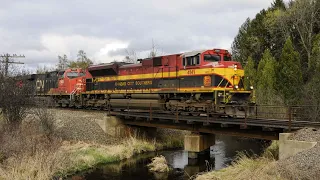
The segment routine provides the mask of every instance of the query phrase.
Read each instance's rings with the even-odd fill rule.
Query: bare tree
[[[9,126],[14,128],[20,125],[20,123],[25,116],[27,111],[33,103],[33,99],[32,96],[34,88],[33,84],[28,80],[29,75],[25,72],[14,72],[10,73],[15,75],[13,76],[7,76],[7,77],[0,73],[0,107],[2,111],[4,119]]]
[[[67,68],[68,66],[68,59],[67,55],[63,54],[65,55],[61,56],[60,55],[58,56],[59,62],[57,65],[57,70],[63,70]]]
[[[136,51],[132,49],[126,49],[125,51],[127,55],[125,57],[123,61],[123,62],[132,63],[138,63],[138,56]],[[150,52],[148,54],[148,58],[152,58],[158,56],[159,54],[158,48],[157,47],[153,39],[152,40],[152,46]]]
[[[79,50],[78,53],[77,58],[78,56],[77,61],[70,61],[68,66],[71,68],[80,68],[85,69],[89,67],[89,66],[93,64],[92,60],[88,58],[86,54],[83,50]]]
[[[152,46],[151,50],[149,54],[149,58],[152,58],[157,56],[158,54],[158,49],[157,49],[153,39],[152,40]]]
[[[36,74],[37,73],[38,74],[42,74],[52,71],[54,71],[54,68],[46,66],[47,65],[42,65],[44,66],[37,66]]]
[[[78,56],[77,60],[81,62],[84,62],[88,59],[86,53],[85,54],[84,50],[79,50],[78,53],[77,58]]]
[[[320,9],[316,0],[298,0],[300,1],[295,1],[289,11],[290,22],[292,23],[294,29],[297,31],[303,48],[306,53],[308,60],[308,68],[311,68],[311,58],[313,41],[314,37],[316,34],[314,33],[314,29],[319,22],[320,20],[318,19],[320,11]]]
[[[136,51],[132,49],[131,50],[127,49],[125,51],[127,55],[125,57],[124,62],[129,63],[137,63],[138,57]]]

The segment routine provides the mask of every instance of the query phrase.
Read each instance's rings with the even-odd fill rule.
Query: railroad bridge
[[[221,134],[231,136],[272,140],[281,140],[281,134],[293,131],[306,127],[320,127],[320,122],[308,120],[311,117],[310,110],[315,107],[299,106],[259,106],[251,107],[245,106],[241,107],[245,111],[244,116],[240,117],[234,116],[224,116],[220,114],[209,113],[192,116],[188,113],[174,112],[165,112],[154,110],[151,104],[149,108],[144,110],[139,110],[131,109],[129,104],[126,110],[112,111],[108,111],[106,122],[113,125],[116,129],[115,131],[118,135],[125,134],[127,126],[139,127],[144,130],[150,132],[156,132],[155,128],[165,128],[192,131],[191,135],[186,135],[184,140],[185,150],[189,151],[190,158],[195,157],[197,153],[209,148],[210,146],[214,145],[215,134]],[[246,109],[254,108],[254,113],[247,113]],[[287,138],[287,135],[282,136]]]

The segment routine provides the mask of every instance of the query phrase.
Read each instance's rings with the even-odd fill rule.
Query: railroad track
[[[103,110],[93,109],[82,109],[61,107],[57,107],[54,109],[58,109],[74,111],[82,111],[89,112],[104,113],[109,114],[115,116],[120,116],[124,118],[132,118],[146,120],[150,122],[154,122],[158,120],[165,120],[175,122],[175,123],[180,122],[195,123],[216,124],[239,125],[262,127],[276,128],[289,129],[297,129],[305,127],[320,127],[320,122],[302,121],[279,119],[274,119],[254,118],[250,117],[246,118],[241,118],[223,117],[219,114],[212,115],[214,117],[208,116],[199,116],[183,115],[188,113],[176,114],[172,114],[172,112],[164,111],[155,111],[151,112],[147,110],[136,110],[122,111],[118,110],[114,111]]]
[[[294,121],[274,119],[249,118],[246,119],[244,118],[218,117],[198,116],[186,116],[180,115],[177,117],[176,115],[162,114],[153,113],[151,116],[150,113],[124,112],[116,112],[112,111],[114,112],[110,112],[110,114],[116,116],[131,117],[140,118],[144,118],[150,121],[151,118],[151,121],[158,119],[165,120],[171,120],[175,122],[181,121],[198,123],[217,124],[239,125],[254,126],[264,127],[277,128],[289,129],[290,128],[317,127],[320,127],[320,122],[300,121]]]

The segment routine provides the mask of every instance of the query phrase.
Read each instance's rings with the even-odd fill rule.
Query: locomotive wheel
[[[193,107],[189,107],[189,113],[190,111],[189,115],[196,116],[200,116],[200,113],[195,111],[197,110],[196,107],[192,106]]]

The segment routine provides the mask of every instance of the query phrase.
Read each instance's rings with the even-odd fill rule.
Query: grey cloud
[[[160,1],[140,0],[139,1],[133,0],[97,0],[93,1],[81,0],[67,0],[69,1],[57,0],[46,1],[34,0],[23,1],[17,0],[13,0],[4,2],[0,9],[0,41],[5,43],[0,43],[0,51],[24,53],[25,51],[30,57],[26,61],[30,63],[30,66],[34,66],[34,62],[46,61],[52,63],[56,61],[56,54],[42,44],[41,35],[51,33],[63,36],[81,35],[85,37],[108,38],[129,42],[128,49],[134,49],[138,51],[145,51],[150,50],[152,38],[160,50],[166,53],[177,53],[184,50],[198,49],[201,47],[213,47],[218,45],[228,37],[229,40],[236,35],[239,27],[248,16],[252,17],[263,8],[267,8],[273,0],[258,1],[246,0],[241,1],[235,0],[217,1],[205,0],[201,1],[195,0],[178,1],[164,0]],[[114,51],[109,52],[109,56],[124,55],[124,49],[119,49]],[[96,52],[91,51],[86,54],[91,55]]]

